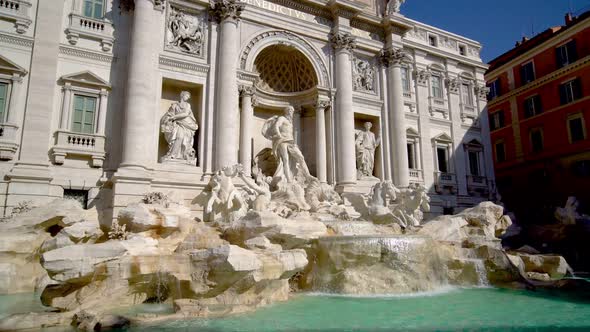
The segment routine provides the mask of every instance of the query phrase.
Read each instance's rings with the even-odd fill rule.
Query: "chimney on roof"
[[[568,12],[565,16],[565,24],[566,26],[571,24],[573,22],[574,18],[571,12]]]
[[[515,45],[517,47],[523,44],[529,40],[529,38],[525,36],[524,35],[521,41],[517,41]]]

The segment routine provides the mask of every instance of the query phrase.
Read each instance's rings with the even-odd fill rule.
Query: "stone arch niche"
[[[294,134],[295,138],[303,153],[312,174],[316,172],[316,104],[320,95],[326,97],[329,85],[328,74],[326,67],[317,50],[305,40],[291,33],[283,31],[266,31],[255,36],[246,46],[241,55],[240,62],[240,68],[259,77],[254,84],[255,97],[254,114],[252,126],[252,154],[254,161],[263,171],[267,175],[271,176],[274,171],[271,166],[266,169],[263,165],[273,165],[273,162],[268,160],[269,156],[268,150],[271,146],[271,142],[262,136],[261,131],[264,122],[272,116],[281,115],[285,106],[293,106],[296,110],[293,118]]]

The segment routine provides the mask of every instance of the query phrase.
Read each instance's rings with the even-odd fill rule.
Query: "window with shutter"
[[[90,134],[94,134],[94,123],[96,108],[96,97],[91,97],[79,95],[75,95],[74,98],[73,116],[71,130],[74,132]]]
[[[447,152],[447,148],[443,147],[437,147],[437,149],[438,171],[442,173],[448,173],[448,163]]]
[[[495,144],[496,160],[499,163],[506,161],[505,146],[504,142],[499,142]]]
[[[479,161],[479,153],[475,151],[469,151],[468,155],[470,172],[471,175],[479,176],[480,174]]]
[[[536,95],[529,98],[525,99],[524,106],[524,114],[525,118],[533,117],[534,116],[542,113],[542,105],[541,100],[539,95]]]
[[[538,128],[535,128],[530,131],[531,148],[533,153],[537,153],[542,151],[544,147],[543,144],[543,138],[542,129]]]
[[[575,39],[565,44],[556,48],[556,52],[557,66],[559,68],[569,65],[577,60],[577,53]]]
[[[442,79],[441,77],[437,75],[433,75],[432,78],[431,82],[432,86],[432,95],[433,97],[442,99],[443,98],[442,85]]]
[[[6,122],[7,108],[7,104],[8,84],[6,83],[0,83],[0,123],[2,123]]]
[[[576,78],[560,85],[560,100],[562,105],[568,104],[577,100],[582,97],[582,92],[581,88],[580,79]]]

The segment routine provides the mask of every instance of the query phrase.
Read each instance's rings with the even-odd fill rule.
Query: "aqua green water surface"
[[[132,328],[127,331],[203,331],[207,332],[228,331],[254,331],[258,332],[273,331],[557,331],[590,331],[590,301],[585,294],[573,294],[581,296],[566,296],[542,292],[520,291],[496,289],[458,289],[442,293],[408,297],[386,297],[364,298],[338,297],[322,295],[301,295],[288,302],[274,305],[260,310],[254,313],[213,320],[194,320],[170,322],[151,327]]]

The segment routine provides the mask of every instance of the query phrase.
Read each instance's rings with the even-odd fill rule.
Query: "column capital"
[[[457,94],[459,93],[459,89],[460,83],[458,79],[456,78],[446,78],[445,81],[446,86],[448,89],[450,93]]]
[[[148,1],[152,3],[154,7],[154,9],[160,11],[164,11],[165,7],[165,4],[166,0],[120,0],[119,8],[124,11],[133,11],[135,7],[135,2],[138,1]]]
[[[210,17],[214,20],[220,23],[226,20],[232,22],[236,22],[240,20],[241,14],[245,7],[245,4],[238,0],[213,0],[211,3],[211,7],[209,10]]]
[[[489,87],[488,87],[484,85],[476,85],[475,87],[475,91],[478,96],[481,100],[487,100],[488,95],[490,91]]]
[[[425,86],[427,86],[428,82],[428,80],[430,77],[430,72],[424,69],[420,69],[420,70],[415,71],[415,77],[417,81],[418,85]]]
[[[101,97],[107,97],[109,94],[108,90],[103,88],[104,89],[101,89],[99,94],[100,94]]]
[[[347,51],[349,52],[356,48],[356,38],[349,33],[343,32],[332,32],[329,37],[330,43],[334,49]]]
[[[400,66],[404,63],[410,63],[412,60],[412,58],[400,48],[390,48],[381,50],[380,57],[382,62],[386,67],[393,66]]]
[[[68,91],[72,90],[72,86],[70,82],[66,82],[63,86],[62,88],[64,91]]]
[[[243,97],[246,96],[251,97],[253,96],[255,92],[255,88],[254,86],[246,85],[240,85],[239,88],[240,95]]]
[[[331,106],[331,102],[330,100],[326,100],[318,99],[315,104],[316,109],[325,109]]]

